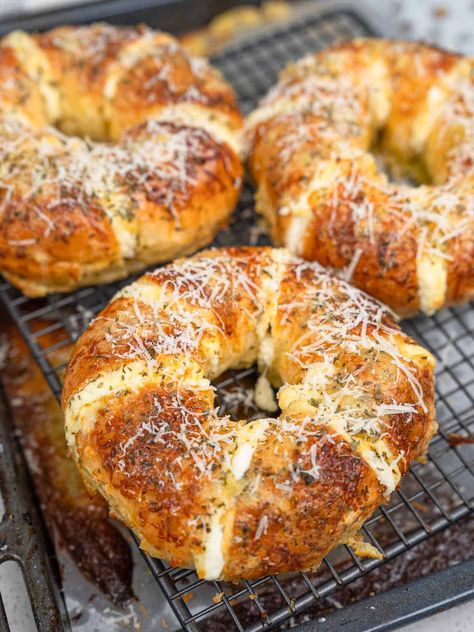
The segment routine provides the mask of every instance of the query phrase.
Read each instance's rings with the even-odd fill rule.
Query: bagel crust
[[[83,285],[109,282],[156,263],[193,252],[210,242],[227,220],[237,202],[241,184],[240,139],[242,120],[232,89],[204,59],[190,57],[172,36],[142,27],[133,28],[98,25],[61,27],[40,35],[14,32],[0,40],[0,270],[7,279],[30,297],[71,290]]]
[[[401,331],[385,307],[356,288],[327,273],[318,263],[301,260],[282,249],[244,247],[210,250],[146,274],[120,292],[78,340],[66,373],[62,401],[68,442],[85,481],[106,498],[113,513],[136,532],[145,551],[174,565],[195,568],[200,578],[237,580],[290,571],[315,569],[330,549],[353,538],[365,520],[394,490],[414,459],[423,457],[436,428],[434,408],[433,357]],[[280,417],[236,422],[218,415],[212,381],[229,368],[247,367],[257,362],[262,379],[277,387]]]
[[[251,171],[257,186],[256,205],[268,222],[273,241],[290,249],[293,253],[331,268],[405,317],[421,311],[429,315],[444,306],[469,301],[474,294],[474,60],[418,43],[373,39],[360,39],[343,43],[303,59],[284,70],[277,84],[247,120],[247,138]],[[380,169],[372,148],[384,157],[395,177],[391,182]],[[420,184],[416,187],[406,183],[406,176]]]

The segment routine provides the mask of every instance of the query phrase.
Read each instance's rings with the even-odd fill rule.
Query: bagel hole
[[[52,126],[60,132],[63,136],[80,139],[90,143],[98,143],[110,145],[115,145],[116,143],[111,137],[109,131],[109,126],[107,125],[101,130],[93,128],[95,126],[88,126],[84,127],[83,121],[76,121],[73,119],[65,118],[67,119],[58,119]]]
[[[94,112],[89,112],[85,115],[78,116],[75,111],[61,112],[59,116],[49,120],[49,126],[57,130],[64,136],[74,138],[79,138],[87,142],[108,144],[113,145],[117,144],[117,139],[112,138],[112,127],[111,122],[106,115],[103,106],[99,105]],[[67,98],[63,94],[61,100]]]
[[[238,370],[230,370],[223,373],[215,383],[216,391],[216,404],[218,407],[218,412],[220,416],[228,415],[232,421],[246,420],[251,421],[257,419],[272,417],[278,417],[281,411],[278,406],[276,396],[277,390],[268,383],[268,387],[271,389],[276,406],[276,410],[269,410],[258,405],[255,394],[257,383],[260,377],[256,364],[248,369]]]
[[[383,130],[380,130],[374,139],[369,149],[375,159],[379,171],[385,174],[390,182],[397,184],[403,184],[415,187],[432,184],[432,180],[420,156],[414,155],[408,159],[397,154],[392,147],[388,146]]]

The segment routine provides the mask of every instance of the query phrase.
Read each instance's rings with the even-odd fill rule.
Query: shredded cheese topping
[[[180,261],[146,275],[120,292],[111,304],[121,307],[114,316],[100,315],[92,325],[106,326],[103,340],[109,358],[118,368],[100,372],[70,397],[65,412],[70,445],[77,450],[76,437],[94,433],[94,413],[112,399],[124,384],[137,394],[152,383],[168,386],[166,398],[154,401],[152,410],[117,448],[117,467],[124,477],[130,476],[130,466],[140,457],[136,447],[144,442],[166,446],[172,443],[180,455],[171,468],[163,465],[163,477],[173,486],[175,495],[186,494],[190,470],[203,487],[215,486],[213,510],[189,518],[190,523],[208,525],[201,550],[195,554],[195,564],[202,576],[216,579],[222,572],[235,504],[242,489],[250,487],[257,495],[263,473],[255,471],[254,459],[271,445],[284,450],[285,471],[280,471],[274,489],[290,495],[302,484],[317,484],[325,478],[325,465],[317,444],[321,435],[331,444],[346,443],[355,457],[366,464],[389,495],[400,480],[408,454],[396,450],[390,440],[392,424],[408,424],[432,413],[419,372],[434,366],[430,354],[405,337],[381,304],[345,282],[335,278],[317,264],[296,259],[284,250],[260,249],[218,250]],[[261,371],[275,381],[275,371],[283,383],[278,392],[280,418],[235,423],[219,415],[211,381],[228,368],[249,365],[258,360]],[[398,399],[383,392],[373,395],[374,379],[364,374],[380,367],[391,373]],[[262,516],[254,537],[258,540],[264,539],[271,516]],[[173,427],[165,420],[174,419]]]

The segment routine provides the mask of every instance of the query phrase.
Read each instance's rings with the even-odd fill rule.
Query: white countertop
[[[402,632],[472,632],[474,629],[474,601],[470,601],[444,612],[425,619],[401,628]]]
[[[451,50],[474,56],[474,0],[360,0],[354,4],[368,10],[368,15],[376,19],[385,36],[425,40]]]

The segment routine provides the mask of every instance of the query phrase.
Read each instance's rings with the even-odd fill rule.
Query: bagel
[[[204,59],[190,57],[172,36],[142,27],[132,28],[97,24],[90,26],[61,27],[43,34],[12,33],[0,40],[0,270],[8,280],[29,296],[39,296],[58,291],[70,291],[82,285],[110,282],[155,263],[190,253],[210,242],[220,227],[224,226],[239,197],[242,170],[239,155],[242,120],[232,89]]]
[[[195,568],[199,578],[237,580],[275,573],[316,568],[329,549],[354,537],[366,518],[395,489],[414,458],[422,458],[435,429],[433,374],[434,362],[431,354],[402,333],[385,307],[356,288],[328,274],[319,264],[298,259],[286,251],[261,246],[210,250],[148,273],[121,291],[80,337],[66,372],[62,400],[68,444],[86,482],[106,498],[113,513],[136,532],[144,550],[177,566]],[[235,422],[218,414],[212,381],[229,368],[246,367],[258,362],[261,383],[278,387],[279,417]]]
[[[251,171],[257,186],[256,207],[267,220],[274,243],[286,246],[293,253],[337,270],[345,279],[392,307],[401,315],[410,316],[420,311],[430,315],[444,306],[468,301],[474,294],[474,60],[418,43],[371,39],[360,39],[334,46],[286,67],[277,84],[248,119],[246,131]],[[392,176],[390,181],[377,164],[382,156]],[[419,184],[415,187],[405,181],[407,177]]]

